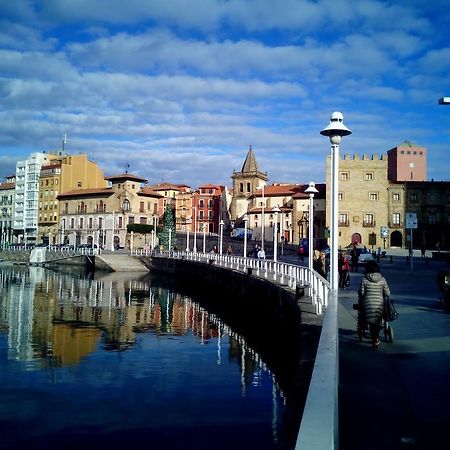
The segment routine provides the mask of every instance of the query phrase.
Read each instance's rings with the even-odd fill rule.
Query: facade
[[[268,180],[268,174],[260,171],[254,153],[250,145],[250,147],[240,172],[234,171],[232,177],[232,199],[230,207],[230,218],[234,223],[234,225],[238,227],[242,225],[242,219],[249,209],[250,205],[250,199],[256,192],[260,191],[266,184]]]
[[[14,214],[15,192],[15,175],[12,175],[6,178],[6,182],[0,184],[0,248],[5,248],[3,247],[13,242],[13,218]]]
[[[419,146],[408,141],[406,141],[393,148],[388,151],[388,180],[395,182],[418,181],[425,181],[427,178],[427,149]]]
[[[104,177],[102,170],[94,163],[88,160],[85,154],[78,155],[67,155],[56,157],[47,164],[42,166],[40,174],[39,203],[39,212],[38,223],[39,227],[38,236],[38,241],[47,244],[58,244],[59,203],[57,199],[59,194],[75,190],[103,188],[107,186],[107,182]]]
[[[199,187],[194,196],[197,215],[197,231],[202,231],[204,226],[208,233],[218,233],[220,220],[222,219],[220,214],[221,200],[222,194],[225,188],[219,185],[206,184],[199,186]]]
[[[185,232],[189,231],[193,231],[194,227],[194,194],[191,190],[189,186],[179,186],[178,190],[175,194],[175,214],[174,212],[176,230]]]
[[[163,196],[147,187],[141,186],[146,180],[131,174],[126,173],[104,178],[110,183],[110,187],[91,189],[80,189],[67,192],[59,195],[57,199],[61,202],[59,231],[61,243],[73,245],[87,244],[109,249],[140,247],[149,246],[151,242],[151,237],[144,235],[141,241],[131,233],[127,233],[127,225],[136,223],[152,225],[155,218],[159,218],[163,210]]]
[[[339,230],[338,237],[338,243],[341,248],[346,247],[354,243],[367,246],[380,246],[381,232],[381,227],[389,227],[388,207],[389,201],[388,193],[389,183],[387,176],[388,162],[387,155],[375,156],[362,155],[361,159],[358,155],[346,155],[339,162],[338,185],[338,199],[339,203],[338,212],[339,216],[338,221]],[[330,226],[331,172],[331,156],[327,157],[327,183],[326,196],[327,200],[326,217],[327,228]]]
[[[36,243],[38,236],[39,189],[39,183],[41,167],[57,156],[48,154],[43,153],[32,153],[26,160],[18,161],[16,165],[16,175],[15,196],[14,215],[13,224],[15,239],[17,242],[32,243]]]

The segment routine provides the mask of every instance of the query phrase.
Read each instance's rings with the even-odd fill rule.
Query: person
[[[382,254],[381,247],[378,247],[377,250],[376,255],[376,259],[378,263],[380,262],[381,254]]]
[[[218,253],[218,249],[217,245],[214,245],[213,248],[212,248],[210,253]]]
[[[298,249],[297,251],[298,253],[299,260],[300,262],[304,262],[304,256],[305,250],[303,246],[301,245]]]
[[[325,278],[326,276],[325,271],[324,258],[322,258],[322,253],[320,252],[316,249],[313,254],[313,269],[320,275]]]
[[[341,251],[340,253],[339,251],[338,261],[339,283],[339,287],[343,289],[348,286],[349,286],[350,282],[349,275],[350,268],[349,261],[346,255]]]
[[[260,262],[260,266],[263,267],[263,261],[264,261],[266,256],[263,248],[259,248],[259,250],[257,254],[257,257]]]
[[[426,249],[425,245],[422,245],[421,248],[421,258],[425,258],[426,254]]]
[[[379,265],[374,261],[368,261],[366,265],[365,273],[362,279],[358,292],[359,303],[358,308],[361,315],[362,323],[369,326],[370,335],[373,348],[378,348],[380,343],[379,336],[381,325],[381,321],[384,310],[384,302],[390,295],[390,290],[384,277],[380,273]],[[362,329],[358,328],[358,333],[362,338]]]
[[[358,254],[356,245],[354,245],[352,249],[350,254],[351,256],[351,271],[354,272],[358,272],[358,260],[359,256]]]
[[[226,252],[227,255],[232,255],[233,251],[232,250],[232,246],[230,245],[228,245]]]
[[[259,247],[257,243],[255,243],[253,253],[253,257],[257,258],[258,257]]]

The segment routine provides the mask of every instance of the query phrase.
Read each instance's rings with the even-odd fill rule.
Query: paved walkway
[[[357,292],[364,268],[360,266],[359,273],[351,273],[351,287],[339,291],[338,321],[339,325],[340,382],[339,387],[340,450],[391,450],[395,449],[450,450],[450,313],[443,310],[438,303],[439,294],[436,284],[436,277],[439,271],[449,268],[447,263],[421,259],[416,251],[412,269],[406,258],[407,250],[390,250],[387,257],[380,260],[381,271],[389,283],[392,297],[400,316],[392,325],[394,332],[394,342],[390,343],[383,339],[378,350],[372,349],[369,339],[358,340],[356,334],[356,313],[351,306],[357,301]],[[279,258],[291,263],[297,263],[295,255],[288,255]],[[302,265],[308,265],[306,257]]]
[[[437,273],[448,265],[443,263],[415,258],[412,271],[404,256],[395,255],[391,264],[388,258],[381,260],[381,270],[390,285],[391,296],[399,313],[399,319],[392,323],[394,331],[394,343],[382,342],[379,350],[372,349],[368,339],[360,343],[355,334],[356,314],[352,307],[357,298],[356,293],[362,274],[352,274],[351,287],[339,293],[340,391],[340,446],[341,450],[401,449],[448,450],[450,446],[450,314],[441,309],[437,301],[438,293],[436,282]]]

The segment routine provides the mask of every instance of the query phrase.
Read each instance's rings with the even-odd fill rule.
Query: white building
[[[15,198],[13,228],[18,242],[36,242],[38,230],[39,192],[39,182],[41,167],[55,156],[41,152],[34,152],[26,160],[18,161],[16,165],[16,175]]]

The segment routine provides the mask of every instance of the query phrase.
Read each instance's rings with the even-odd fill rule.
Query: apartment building
[[[5,248],[3,247],[13,242],[13,218],[14,214],[15,192],[15,174],[10,176],[6,177],[6,181],[0,184],[0,248]]]
[[[85,154],[61,156],[54,157],[48,164],[41,166],[39,186],[38,241],[47,244],[54,244],[59,243],[59,206],[58,195],[70,191],[85,189],[94,189],[107,187],[107,182],[104,177],[103,171],[98,167],[96,163],[89,161]]]

